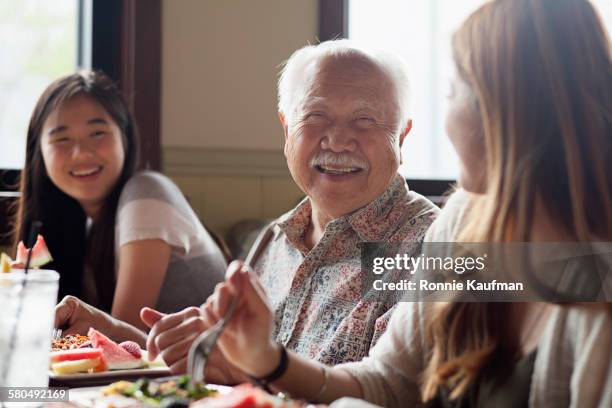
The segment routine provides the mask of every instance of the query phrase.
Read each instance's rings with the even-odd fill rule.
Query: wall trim
[[[163,146],[163,172],[169,175],[185,175],[204,176],[208,175],[249,176],[258,177],[262,176],[285,177],[291,177],[282,150],[256,150],[213,148],[174,146]]]

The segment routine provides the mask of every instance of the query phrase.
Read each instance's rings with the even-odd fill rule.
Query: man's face
[[[285,154],[291,174],[296,182],[318,208],[329,216],[336,218],[362,207],[381,195],[391,182],[400,164],[400,146],[411,126],[398,126],[398,112],[394,88],[388,77],[369,61],[356,56],[328,57],[312,64],[307,68],[302,88],[296,90],[295,112],[289,117],[281,117],[285,133]]]

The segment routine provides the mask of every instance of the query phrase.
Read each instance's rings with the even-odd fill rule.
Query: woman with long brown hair
[[[21,194],[16,215],[14,241],[25,240],[33,221],[42,221],[41,233],[46,240],[54,260],[48,267],[60,272],[59,297],[74,296],[131,324],[146,328],[139,319],[140,309],[145,306],[158,307],[167,312],[177,311],[189,306],[201,304],[225,274],[226,262],[219,248],[204,228],[180,191],[170,179],[158,173],[147,171],[138,173],[138,138],[136,126],[126,103],[115,84],[102,72],[84,71],[62,77],[50,84],[40,97],[32,114],[28,128],[25,166],[21,174]],[[77,299],[69,297],[65,302],[76,303]],[[87,330],[89,326],[71,329]]]
[[[484,4],[464,22],[452,40],[457,73],[450,99],[446,128],[461,161],[460,186],[428,233],[426,240],[476,242],[612,242],[612,67],[609,38],[595,10],[587,0],[497,0]],[[203,316],[213,325],[224,313],[232,297],[240,294],[241,300],[218,345],[228,363],[254,377],[311,400],[331,401],[348,395],[386,406],[474,407],[479,406],[612,406],[612,320],[609,304],[497,303],[400,303],[384,335],[366,360],[330,369],[305,360],[269,340],[273,321],[261,287],[252,275],[234,263],[230,279],[216,291],[204,307]]]
[[[458,236],[437,236],[438,240],[451,239],[463,242],[612,242],[612,70],[609,38],[588,1],[519,0],[498,2],[485,6],[467,20],[452,39],[457,74],[453,86],[446,129],[463,163],[461,186],[474,193],[467,199],[466,213],[447,224],[459,224]],[[432,352],[423,377],[424,400],[436,400],[441,407],[440,392],[457,402],[484,373],[501,376],[498,371],[513,369],[502,363],[504,358],[523,366],[536,357],[546,324],[582,314],[585,320],[610,325],[609,305],[567,306],[562,309],[541,303],[466,303],[451,302],[434,306],[426,326]],[[530,402],[558,406],[570,401],[564,399],[541,401],[535,393]],[[471,132],[462,132],[461,125],[471,119],[479,123]],[[609,362],[612,357],[608,350],[602,349],[598,355]],[[536,377],[530,388],[536,391],[544,384]],[[471,155],[484,152],[484,164]],[[550,350],[542,347],[540,355]],[[593,385],[602,378],[592,378]],[[564,396],[570,396],[568,387]]]

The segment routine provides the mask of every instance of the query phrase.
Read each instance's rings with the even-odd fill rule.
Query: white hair
[[[396,55],[380,50],[367,49],[348,40],[342,39],[323,42],[317,45],[309,45],[295,51],[285,63],[281,71],[278,83],[278,110],[290,120],[297,108],[296,104],[299,99],[295,93],[301,89],[300,85],[304,83],[304,75],[308,66],[326,57],[358,55],[365,58],[379,68],[389,78],[395,91],[396,105],[398,109],[398,127],[400,132],[411,117],[411,99],[408,72],[405,62]]]

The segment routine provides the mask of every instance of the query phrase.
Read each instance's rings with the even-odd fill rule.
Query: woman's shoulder
[[[461,226],[467,209],[474,194],[468,192],[462,188],[457,188],[447,199],[442,210],[436,219],[431,225],[425,237],[425,242],[454,242]]]
[[[120,208],[131,202],[138,200],[155,200],[164,202],[176,208],[180,208],[188,205],[186,198],[176,184],[168,177],[158,172],[150,171],[141,171],[132,176],[128,181],[122,190],[119,201]]]
[[[123,192],[128,191],[138,191],[159,190],[178,189],[171,179],[159,172],[147,170],[143,170],[136,173],[131,177],[123,188]]]
[[[136,174],[128,181],[122,191],[119,201],[116,221],[118,246],[129,242],[148,239],[162,239],[174,247],[183,248],[184,252],[189,252],[193,245],[200,245],[205,236],[205,230],[198,217],[181,191],[168,177],[156,172],[144,171]]]

